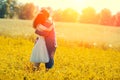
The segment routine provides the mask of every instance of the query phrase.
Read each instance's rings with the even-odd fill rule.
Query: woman
[[[47,71],[53,67],[54,65],[54,57],[57,46],[56,37],[54,24],[51,26],[53,26],[52,30],[48,31],[44,31],[46,30],[42,31],[36,30],[36,32],[35,33],[39,35],[44,36],[46,44],[47,49],[49,56],[49,62],[47,63],[45,63],[46,71]],[[54,22],[52,20],[48,20],[50,21],[46,22],[46,26],[45,27],[49,28],[48,24],[49,25]],[[49,10],[49,13],[51,13],[50,11],[52,10]],[[48,7],[47,9],[49,9]],[[51,14],[51,15],[52,15],[53,14]]]
[[[33,48],[33,49],[30,61],[34,63],[33,71],[34,70],[38,70],[39,68],[39,66],[41,62],[46,63],[50,62],[49,61],[49,57],[48,52],[47,50],[45,41],[44,36],[36,35],[38,36],[34,47]],[[48,31],[48,32],[52,30],[53,27],[51,22],[48,20],[49,16],[49,13],[45,10],[40,10],[42,11],[38,14],[33,23],[33,28],[34,26],[35,30],[44,31]],[[45,27],[46,26],[48,27]]]

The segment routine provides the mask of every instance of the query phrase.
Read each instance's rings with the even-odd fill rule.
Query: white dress
[[[33,48],[30,60],[31,62],[40,63],[45,63],[49,62],[49,57],[48,52],[46,47],[45,40],[43,36],[39,36],[39,37]]]

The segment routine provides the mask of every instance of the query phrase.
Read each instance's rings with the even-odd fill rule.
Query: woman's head
[[[50,15],[49,12],[45,9],[43,9],[39,12],[42,13],[45,18],[48,19]]]
[[[35,19],[33,23],[33,27],[36,28],[38,24],[42,24],[46,22],[45,21],[49,18],[49,14],[47,10],[43,9],[42,9]]]

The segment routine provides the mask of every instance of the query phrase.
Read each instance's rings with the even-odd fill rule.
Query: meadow
[[[98,25],[89,24],[69,23],[64,23],[56,22],[56,31],[58,46],[55,56],[55,63],[54,68],[47,72],[45,72],[44,64],[41,64],[41,68],[39,71],[33,72],[32,69],[32,63],[30,63],[29,58],[30,60],[31,51],[34,45],[34,41],[36,36],[34,33],[34,29],[32,27],[32,21],[15,20],[4,19],[0,21],[0,62],[1,60],[0,67],[0,80],[120,80],[120,32],[120,28],[119,27],[115,27]]]

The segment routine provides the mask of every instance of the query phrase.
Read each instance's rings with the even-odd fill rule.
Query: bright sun
[[[56,9],[60,8],[61,9],[72,8],[78,11],[79,12],[84,8],[85,8],[84,0],[57,0],[59,1],[55,0],[57,1],[53,0],[56,2],[51,2],[53,1],[49,2],[49,4],[47,5],[52,6],[52,8]],[[55,5],[55,3],[56,3],[56,4]]]
[[[63,9],[68,8],[72,8],[78,11],[79,12],[81,12],[82,9],[89,6],[92,7],[98,12],[104,8],[106,8],[110,9],[112,13],[116,13],[116,12],[120,11],[119,7],[118,7],[120,3],[120,0],[19,0],[19,2],[24,2],[22,3],[31,2],[35,3],[35,5],[38,5],[40,7],[50,6],[51,7],[54,9],[59,9],[59,8]]]
[[[71,0],[73,1],[69,1],[69,5],[71,5],[69,7],[73,8],[78,11],[78,12],[84,8],[85,8],[85,1],[83,0]]]

